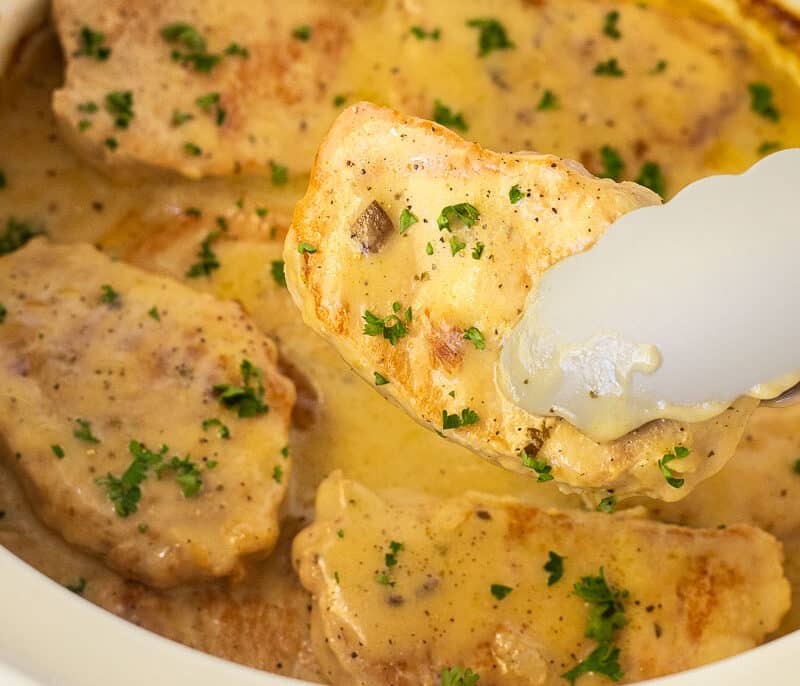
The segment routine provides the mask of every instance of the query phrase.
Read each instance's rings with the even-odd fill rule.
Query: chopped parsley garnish
[[[340,539],[344,538],[344,533],[343,529],[338,529],[337,531],[337,535]]]
[[[667,69],[668,63],[665,59],[660,59],[656,64],[648,73],[652,75],[656,75],[662,73]]]
[[[110,473],[105,477],[96,479],[97,484],[105,487],[107,496],[114,505],[117,515],[124,518],[136,512],[141,498],[141,491],[140,486],[146,478],[149,469],[161,463],[168,450],[167,446],[162,446],[161,450],[157,453],[151,451],[143,444],[132,440],[129,444],[129,450],[134,459],[119,479]]]
[[[617,499],[614,495],[610,495],[605,497],[601,500],[597,506],[597,510],[609,514],[615,512],[617,503]]]
[[[401,234],[405,234],[411,226],[418,222],[418,217],[411,212],[408,208],[404,208],[401,213],[399,223],[399,229]]]
[[[574,685],[576,680],[584,674],[593,673],[605,676],[614,681],[618,681],[623,677],[623,672],[619,663],[619,659],[620,649],[606,644],[601,644],[572,669],[562,674],[562,678]]]
[[[149,527],[146,523],[141,523],[137,526],[137,530],[142,534],[146,533]]]
[[[153,319],[160,322],[160,315],[158,310],[156,306],[152,306],[148,311],[147,314]]]
[[[426,243],[426,254],[430,256],[431,255],[433,255],[434,251],[434,250],[433,246],[431,242]]]
[[[305,42],[309,40],[311,36],[311,27],[308,25],[303,25],[295,28],[292,32],[292,36],[297,39]]]
[[[112,137],[109,137],[104,140],[104,144],[109,150],[114,151],[118,148],[118,142],[116,138]]]
[[[763,141],[757,149],[757,153],[761,155],[765,155],[769,153],[773,152],[781,148],[782,144],[778,141]]]
[[[376,575],[376,579],[377,583],[381,584],[381,585],[394,586],[395,582],[390,580],[389,576],[386,572],[382,572]]]
[[[67,584],[65,587],[70,591],[78,595],[82,595],[86,587],[87,583],[85,577],[79,577],[78,584]]]
[[[81,27],[79,34],[79,46],[74,56],[85,56],[94,57],[101,61],[107,60],[111,54],[111,48],[105,45],[105,34],[101,32],[95,31],[85,25]]]
[[[388,379],[378,372],[374,372],[374,382],[376,386],[386,385],[390,383]]]
[[[546,460],[537,458],[523,451],[521,455],[521,464],[526,467],[533,470],[538,476],[537,481],[538,483],[549,481],[554,479],[552,472],[552,466],[548,464]]]
[[[563,577],[563,560],[566,559],[553,551],[548,551],[548,561],[544,564],[543,569],[549,574],[546,585],[551,586],[558,582]]]
[[[511,204],[516,204],[520,202],[526,195],[521,191],[519,185],[515,185],[510,188],[509,193],[509,200]]]
[[[625,166],[624,162],[616,149],[606,145],[601,148],[600,152],[603,169],[599,175],[603,178],[610,178],[616,181],[620,181]]]
[[[481,259],[483,253],[485,248],[485,246],[482,242],[478,242],[474,248],[472,252],[472,258],[477,260]]]
[[[218,462],[215,460],[208,460],[205,462],[205,466],[207,470],[211,470],[216,468],[218,466]]]
[[[64,451],[63,447],[57,444],[53,444],[55,445],[51,445],[51,449],[55,456],[59,459],[63,459],[65,455],[65,451]]]
[[[220,263],[216,255],[211,248],[213,242],[219,238],[220,232],[216,231],[211,231],[201,243],[196,255],[198,261],[190,267],[185,275],[190,278],[196,278],[202,276],[210,277],[211,273],[220,267]]]
[[[611,58],[604,62],[600,62],[595,66],[594,71],[595,75],[614,77],[622,77],[626,74],[620,67],[616,58]]]
[[[795,474],[800,474],[800,459],[798,459],[794,462],[793,466],[793,470]]]
[[[478,414],[474,411],[468,408],[464,408],[462,411],[460,416],[457,414],[448,414],[446,410],[442,410],[442,426],[443,430],[455,429],[476,424],[479,420]]]
[[[261,218],[266,217],[269,211],[267,208],[263,207],[257,207],[255,210],[257,216]]]
[[[244,58],[248,58],[250,54],[248,48],[241,46],[237,42],[232,42],[225,48],[224,53],[229,56],[236,56]]]
[[[226,110],[219,105],[220,99],[220,94],[217,92],[212,92],[205,95],[198,97],[195,102],[198,107],[208,112],[212,111],[215,112],[215,119],[217,126],[221,126],[224,122],[226,117]]]
[[[133,93],[130,91],[114,91],[107,94],[105,100],[105,109],[114,119],[114,123],[115,127],[122,129],[128,128],[130,121],[134,118],[133,103]]]
[[[689,456],[690,450],[683,446],[675,446],[672,451],[664,455],[658,462],[658,466],[662,474],[669,485],[674,488],[680,488],[685,484],[685,479],[676,477],[672,469],[668,466],[671,461],[683,459]]]
[[[440,230],[446,229],[451,230],[451,221],[457,218],[461,220],[467,227],[472,227],[480,216],[479,211],[472,205],[468,203],[459,203],[459,204],[447,206],[442,209],[437,219],[437,225]]]
[[[79,419],[74,420],[77,425],[73,432],[74,437],[89,443],[100,443],[100,439],[93,435],[91,429],[91,425],[88,420],[77,418]]]
[[[222,60],[219,55],[209,54],[206,50],[206,42],[203,36],[190,24],[183,22],[176,22],[163,27],[161,31],[162,38],[170,44],[178,45],[186,49],[186,53],[176,49],[172,51],[171,58],[200,72],[209,72]]]
[[[274,481],[278,484],[282,484],[283,469],[278,465],[276,465],[273,470],[272,477]]]
[[[346,101],[346,96],[342,94],[339,94],[334,97],[332,102],[334,107],[340,107],[344,105]]]
[[[171,122],[172,126],[177,127],[182,125],[188,121],[194,119],[194,115],[190,113],[174,110],[172,116]]]
[[[286,276],[285,275],[285,264],[283,260],[275,260],[271,262],[271,274],[273,279],[278,286],[283,288],[287,288]]]
[[[665,193],[666,182],[660,167],[657,163],[647,161],[644,163],[639,175],[636,180],[637,183],[650,189],[659,195],[663,197]]]
[[[226,440],[230,438],[230,433],[229,429],[222,421],[217,418],[210,418],[202,421],[202,429],[205,431],[214,426],[219,427],[218,435],[222,439],[226,439]]]
[[[175,472],[175,480],[181,488],[184,497],[193,497],[198,493],[203,484],[201,472],[197,466],[189,460],[188,456],[183,459],[173,456],[169,462],[159,462],[155,469],[158,478],[161,479],[163,472],[170,470]],[[163,446],[161,456],[165,453],[166,446]],[[143,448],[143,444],[138,444]]]
[[[263,401],[265,390],[261,370],[246,359],[239,365],[243,381],[242,387],[231,384],[217,384],[213,387],[213,391],[221,404],[230,409],[237,410],[239,417],[244,418],[252,417],[266,413],[269,408]],[[256,383],[255,387],[250,384],[253,379]]]
[[[88,114],[93,114],[97,112],[99,108],[95,102],[91,101],[89,101],[79,104],[77,108],[80,112]]]
[[[90,120],[86,119],[80,119],[78,122],[78,128],[81,132],[85,131],[92,126],[92,122]]]
[[[772,121],[778,121],[780,117],[780,113],[773,103],[773,93],[771,87],[764,83],[749,83],[748,88],[751,98],[751,110],[759,115]]]
[[[6,223],[6,229],[0,236],[0,256],[11,253],[22,247],[34,237],[43,233],[41,230],[34,229],[29,223],[17,220],[11,216]]]
[[[593,639],[602,644],[607,644],[611,642],[615,632],[625,626],[629,622],[625,616],[622,600],[628,596],[627,591],[620,591],[609,586],[604,575],[604,570],[601,566],[598,576],[583,576],[574,586],[574,593],[591,606],[585,632],[585,637]]]
[[[278,164],[273,161],[270,161],[271,173],[271,179],[272,185],[277,186],[287,185],[289,179],[288,168]]]
[[[509,40],[505,28],[500,22],[495,19],[489,18],[477,18],[466,21],[466,26],[479,29],[479,56],[485,56],[494,50],[501,50],[510,49],[515,47],[514,43]]]
[[[477,349],[481,350],[485,349],[485,341],[483,335],[479,329],[473,326],[474,327],[470,327],[464,331],[464,339],[471,341]]]
[[[461,241],[454,234],[450,238],[451,255],[455,256],[459,252],[466,248],[466,243]]]
[[[189,207],[184,210],[185,215],[197,218],[202,216],[202,212],[199,208],[195,207]]]
[[[280,450],[282,457],[287,458],[288,458],[290,450],[288,445],[286,445]]]
[[[312,254],[317,252],[317,248],[314,246],[306,242],[300,242],[297,249],[299,254],[309,253],[307,254]]]
[[[444,668],[441,674],[440,686],[477,686],[480,677],[469,668],[465,670],[457,666],[456,667]]]
[[[618,24],[620,17],[620,13],[615,10],[607,13],[605,16],[603,31],[605,35],[615,40],[619,40],[622,35],[618,28]]]
[[[390,552],[385,554],[385,563],[387,567],[393,567],[397,565],[397,554],[404,549],[404,545],[401,543],[395,541],[391,541],[389,545],[390,549]]]
[[[407,327],[403,321],[397,313],[401,308],[397,306],[394,313],[382,318],[367,310],[362,317],[365,323],[363,333],[369,336],[381,336],[389,341],[392,346],[396,345],[399,340],[407,335]],[[406,315],[406,320],[411,321],[411,319],[408,315],[409,309]]]
[[[426,31],[423,27],[416,25],[410,28],[410,33],[420,40],[428,39],[438,41],[441,36],[441,29],[437,27],[430,31]]]
[[[512,592],[513,588],[500,584],[492,584],[490,587],[490,591],[493,596],[498,600],[502,600],[506,597]]]
[[[4,322],[7,314],[7,310],[5,306],[1,304],[0,305],[0,324]]]
[[[120,304],[119,293],[115,291],[111,285],[107,284],[103,284],[101,287],[101,302],[112,307],[118,306]]]
[[[0,189],[3,189],[7,187],[7,179],[5,174],[1,169],[0,172]]]
[[[443,104],[440,100],[436,99],[434,103],[433,120],[440,124],[449,128],[463,132],[467,131],[469,127],[464,118],[463,113],[454,113],[451,108]]]
[[[183,146],[183,150],[187,155],[196,157],[201,156],[203,152],[201,147],[192,142],[185,142]]]
[[[537,111],[555,110],[560,108],[560,102],[556,94],[549,89],[544,91],[540,100],[536,108]]]

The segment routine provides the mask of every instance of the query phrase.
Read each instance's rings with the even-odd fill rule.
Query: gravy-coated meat
[[[7,312],[0,326],[0,431],[3,457],[20,479],[37,515],[69,542],[94,553],[124,575],[161,587],[238,573],[246,556],[267,554],[278,540],[278,510],[289,478],[288,427],[295,393],[291,382],[277,371],[275,345],[255,328],[238,305],[195,292],[175,282],[117,262],[84,245],[58,246],[37,238],[21,250],[0,259],[0,298]]]

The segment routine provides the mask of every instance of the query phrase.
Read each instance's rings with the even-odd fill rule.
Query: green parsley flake
[[[479,329],[473,326],[474,327],[470,327],[464,331],[464,339],[471,341],[477,349],[481,350],[485,350],[485,341],[483,335]]]
[[[386,385],[390,383],[388,379],[378,372],[374,372],[374,382],[376,386]]]
[[[407,327],[400,317],[396,314],[391,314],[382,318],[367,310],[362,317],[365,323],[363,333],[369,336],[381,336],[389,341],[392,346],[396,345],[399,340],[407,335]],[[410,322],[409,309],[406,314],[406,319]],[[401,308],[397,302],[398,307],[394,311],[399,312]]]
[[[141,485],[146,478],[149,469],[160,464],[168,450],[167,446],[163,446],[157,454],[151,451],[143,444],[132,440],[129,444],[129,451],[134,458],[125,472],[118,478],[109,473],[104,477],[95,480],[98,485],[105,487],[107,496],[114,505],[118,517],[126,518],[138,510],[138,504],[141,498]]]
[[[619,681],[624,674],[619,663],[619,659],[620,649],[616,647],[613,648],[606,644],[601,644],[572,669],[562,674],[562,678],[574,685],[576,680],[582,675],[592,673],[602,675],[607,677],[613,681]]]
[[[618,24],[620,17],[620,13],[615,10],[607,13],[605,17],[603,32],[605,35],[615,40],[619,40],[622,35],[618,28]]]
[[[86,587],[87,583],[85,577],[79,577],[78,584],[67,584],[65,587],[70,591],[78,595],[82,595]]]
[[[78,122],[78,127],[79,131],[83,132],[85,131],[92,126],[92,122],[87,119],[80,119]]]
[[[506,597],[512,592],[513,588],[511,587],[500,584],[492,584],[490,587],[490,591],[493,596],[498,600],[502,600]]]
[[[466,248],[466,243],[461,241],[453,234],[450,239],[451,254],[454,256],[459,252]]]
[[[540,100],[536,108],[537,111],[544,111],[560,109],[560,102],[556,94],[549,89],[544,91]]]
[[[668,63],[665,59],[660,59],[656,64],[649,72],[650,75],[655,75],[663,73],[667,69]]]
[[[116,307],[120,305],[119,295],[110,284],[103,284],[101,287],[101,296],[100,298],[101,302],[112,307]]]
[[[77,108],[80,112],[88,114],[93,114],[97,112],[99,108],[95,102],[91,101],[89,101],[79,104]]]
[[[63,447],[57,444],[53,444],[55,445],[51,445],[51,449],[55,456],[59,459],[63,459],[65,455],[65,451],[64,451]]]
[[[5,174],[1,169],[0,172],[0,189],[5,189],[7,186],[7,179]]]
[[[601,148],[600,152],[603,168],[599,175],[603,178],[610,178],[616,181],[620,181],[625,165],[618,151],[610,146],[606,145]]]
[[[479,56],[482,57],[487,55],[494,50],[503,50],[510,49],[515,47],[514,43],[509,40],[505,28],[500,22],[495,19],[489,18],[478,18],[469,20],[465,23],[469,27],[479,29]]]
[[[566,559],[553,551],[548,551],[548,561],[544,564],[543,569],[549,574],[546,585],[551,586],[558,582],[563,577],[563,560]]]
[[[751,110],[757,114],[772,121],[778,121],[780,118],[780,114],[773,102],[773,93],[771,87],[764,83],[749,83],[748,88],[751,98]]]
[[[203,276],[210,277],[213,271],[217,269],[221,266],[219,261],[211,246],[219,237],[220,233],[217,231],[211,231],[201,243],[196,254],[198,261],[190,267],[185,275],[190,278],[197,278]]]
[[[224,49],[224,54],[230,56],[235,56],[245,58],[249,58],[250,54],[248,48],[240,46],[237,42],[232,42]]]
[[[214,395],[218,396],[219,402],[227,408],[237,410],[239,418],[248,418],[267,413],[270,408],[263,401],[265,390],[262,371],[245,358],[240,365],[240,371],[243,381],[243,386],[228,384],[216,384],[213,388]],[[256,381],[256,387],[251,386],[251,379]]]
[[[423,27],[417,25],[410,27],[410,33],[419,40],[429,39],[437,42],[441,36],[441,29],[437,27],[430,31],[426,31]]]
[[[199,208],[195,207],[189,207],[184,210],[184,214],[196,218],[202,216],[202,212]]]
[[[288,168],[278,164],[273,161],[270,161],[271,173],[271,181],[273,186],[279,186],[286,185],[289,179]]]
[[[518,185],[515,185],[510,188],[509,193],[509,200],[511,204],[516,204],[520,202],[525,196]]]
[[[211,418],[209,419],[203,420],[201,425],[203,430],[205,431],[214,426],[219,427],[218,436],[222,439],[226,440],[230,438],[230,433],[229,429],[222,421],[217,418]]]
[[[650,189],[662,197],[665,195],[666,182],[660,167],[657,163],[648,161],[644,163],[639,175],[636,180],[637,183]]]
[[[290,450],[288,445],[285,445],[281,450],[281,454],[284,458],[288,458]]]
[[[296,39],[306,42],[311,38],[311,27],[308,25],[299,26],[292,31],[292,36]]]
[[[334,107],[340,107],[344,105],[346,101],[346,96],[342,94],[339,94],[334,97],[332,102]]]
[[[73,421],[78,425],[73,432],[74,437],[89,443],[100,443],[100,439],[93,435],[91,429],[91,423],[87,420],[78,418]]]
[[[205,462],[205,466],[207,470],[211,470],[215,469],[218,465],[218,461],[214,460],[208,460]]]
[[[172,116],[171,121],[172,127],[178,127],[191,120],[194,119],[194,115],[190,113],[174,110]]]
[[[390,549],[390,552],[385,554],[384,558],[385,560],[385,565],[388,567],[393,567],[397,565],[397,554],[404,549],[404,545],[401,543],[395,541],[391,541],[389,545]]]
[[[278,484],[282,483],[283,470],[280,466],[276,465],[273,470],[272,477],[274,481]]]
[[[94,57],[100,61],[106,61],[110,56],[112,51],[110,47],[104,45],[105,41],[105,33],[94,31],[89,27],[84,25],[80,28],[78,50],[73,54],[76,56],[85,56]]]
[[[343,529],[339,529],[337,532],[337,536],[341,539],[344,538],[344,533]]]
[[[472,205],[468,203],[460,203],[453,205],[447,206],[442,209],[437,219],[437,225],[441,231],[445,229],[451,230],[451,222],[457,218],[461,220],[467,227],[472,227],[480,216],[479,211]]]
[[[30,223],[17,220],[11,216],[6,223],[6,229],[0,236],[0,256],[12,253],[23,246],[34,237],[43,233],[42,230],[33,228]]]
[[[442,125],[455,130],[466,132],[469,128],[461,112],[455,113],[447,106],[443,104],[440,100],[436,99],[434,105],[434,111],[432,116],[433,120]]]
[[[417,216],[412,213],[408,208],[404,208],[401,213],[399,223],[399,228],[401,235],[406,233],[410,227],[419,221]]]
[[[429,255],[433,255],[434,251],[434,250],[433,246],[431,242],[426,243],[426,254]]]
[[[585,636],[595,640],[601,644],[609,644],[614,637],[615,632],[625,626],[629,622],[625,616],[622,600],[628,596],[627,591],[620,591],[609,586],[604,575],[604,570],[601,566],[598,576],[583,576],[574,586],[575,594],[590,605],[590,609],[585,632]]]
[[[298,253],[303,254],[307,253],[312,254],[317,252],[317,248],[314,246],[306,242],[302,242],[298,244]]]
[[[222,60],[219,55],[209,54],[206,50],[206,42],[202,35],[190,24],[183,22],[176,22],[163,27],[160,34],[164,40],[171,44],[180,46],[186,49],[186,53],[176,49],[170,54],[173,61],[179,62],[185,66],[191,66],[195,71],[208,73]]]
[[[184,142],[183,149],[186,155],[197,157],[202,155],[203,151],[201,147],[192,142]]]
[[[442,426],[443,430],[455,429],[476,424],[479,420],[478,414],[474,411],[468,408],[464,408],[462,411],[460,416],[457,414],[448,414],[446,410],[442,410]]]
[[[469,668],[465,670],[459,666],[442,669],[440,686],[477,686],[479,679],[479,675],[475,673]]]
[[[132,91],[114,91],[107,94],[105,98],[105,110],[114,118],[114,124],[116,128],[124,129],[128,128],[130,121],[134,118],[133,103],[134,100]]]
[[[795,474],[799,474],[800,476],[800,459],[798,459],[794,462],[793,466],[793,470]]]
[[[269,211],[267,208],[263,207],[259,207],[255,209],[256,215],[261,218],[266,217]]]
[[[763,141],[756,150],[759,155],[765,155],[775,151],[781,148],[782,144],[778,141]]]
[[[149,309],[147,313],[150,317],[156,321],[160,321],[161,320],[159,312],[156,306],[154,306]]]
[[[521,454],[521,462],[523,466],[532,470],[538,475],[537,482],[540,483],[553,480],[552,470],[552,466],[548,464],[546,460],[537,458],[523,451]]]
[[[689,456],[690,450],[683,446],[675,446],[672,451],[664,455],[657,463],[662,474],[669,485],[674,488],[680,488],[685,484],[685,479],[675,477],[674,473],[668,465],[671,461],[683,459]]]
[[[104,144],[107,148],[113,152],[118,148],[118,143],[117,139],[113,137],[109,137],[104,140]]]
[[[287,288],[287,284],[285,274],[285,264],[283,260],[275,260],[271,262],[271,274],[273,279],[278,286],[282,288]]]
[[[5,306],[1,304],[0,305],[0,324],[2,324],[5,320],[7,314],[7,310]]]
[[[220,98],[220,94],[217,92],[211,92],[199,97],[195,101],[196,105],[207,112],[214,112],[216,123],[219,127],[224,123],[226,116],[226,110],[219,106]]]
[[[472,258],[477,260],[481,259],[483,253],[486,246],[481,242],[477,242],[472,252]]]
[[[603,498],[599,503],[596,510],[609,514],[615,512],[617,503],[617,498],[612,495]]]
[[[188,498],[196,495],[203,485],[202,476],[200,471],[196,464],[192,463],[188,457],[181,459],[173,456],[169,462],[159,463],[155,469],[158,478],[161,479],[163,473],[167,471],[175,471],[175,480],[181,489],[184,496]],[[166,452],[163,446],[161,451]]]
[[[626,74],[620,67],[616,58],[611,58],[606,61],[598,63],[595,67],[593,72],[595,75],[613,77],[622,77]]]
[[[137,527],[138,531],[142,534],[146,533],[149,527],[146,523],[140,523]]]

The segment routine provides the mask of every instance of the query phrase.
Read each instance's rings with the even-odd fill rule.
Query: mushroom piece
[[[373,200],[356,220],[351,229],[351,238],[359,244],[363,253],[369,254],[378,252],[394,229],[392,221],[379,203]]]

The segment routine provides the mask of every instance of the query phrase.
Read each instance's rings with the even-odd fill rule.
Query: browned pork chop
[[[112,260],[86,245],[57,246],[38,238],[24,248],[0,260],[0,300],[6,311],[0,327],[0,425],[4,457],[19,477],[37,514],[68,541],[96,554],[121,573],[159,587],[239,573],[245,556],[269,553],[278,537],[278,510],[289,480],[288,425],[295,394],[292,383],[277,371],[275,344],[258,332],[239,307]]]
[[[609,676],[627,683],[691,668],[752,648],[776,627],[789,606],[789,586],[783,575],[781,545],[771,536],[746,524],[723,529],[691,529],[644,520],[631,513],[612,515],[540,509],[515,499],[472,493],[444,501],[397,492],[382,498],[356,483],[334,476],[319,487],[316,522],[296,537],[292,554],[303,583],[314,595],[312,630],[315,652],[327,678],[336,686],[435,686],[445,668],[469,668],[480,675],[480,684],[499,686],[557,686],[577,678],[579,686],[607,685]]]
[[[563,420],[534,416],[513,403],[496,385],[495,370],[506,333],[517,323],[544,270],[561,259],[591,247],[613,221],[628,211],[659,202],[655,194],[637,185],[596,178],[575,163],[550,155],[493,153],[433,123],[362,103],[342,113],[320,149],[307,193],[297,207],[284,250],[288,285],[308,324],[325,335],[356,370],[419,421],[505,467],[541,480],[550,478],[597,501],[611,493],[618,497],[638,493],[673,501],[685,496],[696,483],[717,472],[732,455],[755,401],[742,400],[715,419],[700,424],[658,420],[611,443],[596,444]],[[686,485],[679,489],[669,486],[657,463],[678,445],[691,451],[677,468]]]

